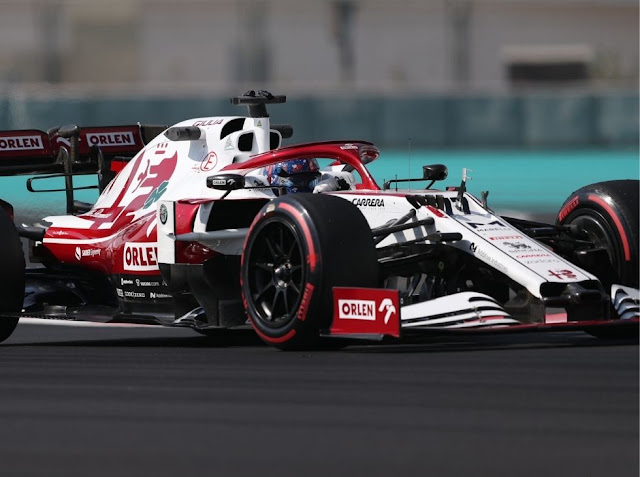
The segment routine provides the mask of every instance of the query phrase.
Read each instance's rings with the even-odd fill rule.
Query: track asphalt
[[[638,476],[638,341],[600,341],[580,332],[469,337],[437,337],[427,344],[391,346],[356,346],[333,352],[280,352],[262,345],[251,333],[234,333],[211,341],[189,330],[142,327],[101,328],[20,324],[13,336],[0,347],[0,474],[8,476],[258,476],[507,476]]]

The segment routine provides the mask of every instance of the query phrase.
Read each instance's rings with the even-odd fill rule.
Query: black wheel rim
[[[271,328],[281,328],[288,325],[294,319],[301,300],[306,279],[305,257],[300,239],[296,231],[291,224],[278,218],[273,218],[258,229],[247,256],[248,264],[248,274],[247,279],[249,296],[246,297],[260,322],[264,325]]]
[[[617,243],[616,236],[604,217],[595,211],[589,211],[569,220],[567,224],[575,225],[586,232],[590,240],[598,246],[606,249],[612,264],[616,270],[619,270],[620,258],[617,253],[618,248]]]

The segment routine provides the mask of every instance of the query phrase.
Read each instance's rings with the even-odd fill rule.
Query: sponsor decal
[[[130,132],[114,132],[112,133],[86,133],[87,142],[91,145],[104,146],[130,146],[135,145],[135,140],[133,134]]]
[[[210,180],[211,185],[214,186],[222,186],[232,188],[236,186],[236,179],[232,178],[224,177],[214,177],[212,176]]]
[[[340,145],[340,149],[345,150],[357,150],[358,148],[359,147],[355,145],[350,143],[348,143],[341,146]]]
[[[533,247],[524,243],[510,242],[503,242],[503,245],[513,250],[529,250]]]
[[[118,297],[124,297],[124,293],[123,289],[119,288],[116,288],[116,293]]]
[[[157,248],[155,243],[125,243],[123,258],[123,269],[130,271],[154,271],[158,269],[157,262]]]
[[[74,255],[77,260],[80,260],[84,257],[93,257],[100,256],[102,250],[98,249],[81,249],[80,247],[76,247],[75,250]]]
[[[40,136],[14,136],[12,137],[4,137],[0,138],[0,151],[8,151],[31,150],[43,149],[43,144]]]
[[[378,198],[356,198],[352,199],[352,203],[357,206],[362,207],[384,207],[384,199]]]
[[[124,291],[124,297],[127,298],[146,298],[146,294],[142,292],[130,291]]]
[[[215,152],[211,151],[205,157],[201,162],[199,166],[199,170],[205,172],[210,171],[216,167],[217,163],[217,156]]]
[[[490,265],[499,270],[505,273],[508,271],[507,267],[496,258],[490,255],[485,251],[480,248],[477,252],[477,256]]]
[[[234,148],[232,141],[230,136],[226,140],[224,148],[226,150],[233,150]]]
[[[477,249],[477,245],[475,243],[471,243],[470,246],[470,251],[475,253]]]
[[[335,335],[364,334],[387,335],[399,337],[400,327],[400,316],[399,295],[397,290],[381,289],[337,288],[333,288],[334,305],[333,321],[329,332]]]
[[[549,276],[553,276],[561,280],[568,279],[576,279],[577,277],[573,271],[564,269],[565,270],[548,270]]]
[[[147,208],[157,201],[163,195],[166,190],[168,186],[169,181],[163,181],[157,188],[151,192],[145,202],[144,201],[143,209]]]
[[[467,222],[467,224],[475,230],[484,232],[495,231],[503,230],[507,226],[497,220],[491,222],[485,223]]]
[[[224,121],[221,119],[212,119],[208,120],[199,120],[194,122],[192,126],[209,126],[221,124]]]
[[[390,298],[383,299],[378,308],[378,312],[385,312],[384,319],[384,323],[387,324],[393,314],[397,314],[397,309],[393,302]]]
[[[579,198],[578,197],[574,197],[570,202],[563,207],[559,213],[558,218],[559,222],[563,220],[577,207],[579,202]]]
[[[308,311],[309,304],[314,290],[314,286],[308,282],[304,290],[299,310],[297,314],[297,318],[302,321],[305,321]]]
[[[255,126],[260,127],[262,126],[262,122],[259,118],[256,122],[255,120]]]
[[[166,224],[168,217],[168,213],[167,208],[165,204],[161,204],[159,211],[159,218],[162,225]]]
[[[137,287],[157,287],[161,285],[160,282],[156,281],[149,281],[137,279],[135,279],[135,283]]]
[[[529,254],[524,254],[516,255],[516,258],[522,259],[535,258],[547,257],[551,256],[547,253],[531,253]]]
[[[133,280],[121,278],[121,285],[133,285]]]
[[[149,292],[149,297],[152,299],[161,299],[172,298],[172,295],[164,293]]]
[[[339,319],[349,319],[362,320],[375,321],[376,317],[376,302],[373,300],[350,300],[347,299],[343,300],[338,300]]]
[[[505,236],[501,236],[489,237],[489,240],[514,240],[521,239],[524,237],[521,235],[503,235]]]

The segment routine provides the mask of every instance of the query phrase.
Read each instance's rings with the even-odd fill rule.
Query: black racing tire
[[[581,188],[569,196],[559,212],[558,221],[559,225],[576,225],[587,233],[590,240],[606,249],[616,275],[615,283],[637,288],[639,283],[638,257],[639,233],[639,196],[640,182],[636,180],[616,180],[592,184]]]
[[[0,314],[5,313],[20,312],[23,306],[25,286],[25,264],[21,241],[13,221],[4,209],[0,208]],[[9,338],[17,326],[19,318],[9,318],[0,316],[0,342]]]
[[[362,213],[347,200],[331,195],[302,193],[284,196],[267,203],[253,221],[245,243],[241,267],[241,286],[245,310],[254,329],[265,342],[281,349],[305,349],[328,346],[319,337],[321,331],[329,328],[333,311],[332,288],[336,286],[347,287],[376,287],[378,283],[378,264],[375,246],[370,228]]]
[[[611,263],[613,276],[601,279],[606,288],[615,283],[635,288],[639,287],[639,222],[640,180],[613,180],[585,186],[572,193],[562,206],[558,215],[558,224],[575,226],[584,231],[592,242],[606,249]],[[622,337],[617,329],[589,329],[589,333],[602,338],[617,338]],[[628,334],[629,329],[625,328],[624,335]],[[609,293],[609,289],[604,290]]]

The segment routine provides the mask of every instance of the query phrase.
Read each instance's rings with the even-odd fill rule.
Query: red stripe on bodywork
[[[443,212],[435,207],[431,206],[432,205],[427,205],[426,208],[432,213],[438,217],[442,218],[447,217]]]
[[[626,262],[631,260],[631,259],[629,242],[619,217],[608,203],[601,198],[593,194],[589,194],[588,199],[596,203],[602,207],[611,217],[615,224],[619,234],[622,241],[623,248]]]
[[[286,203],[280,203],[279,206],[282,209],[287,211],[293,215],[297,220],[308,244],[309,249],[308,252],[308,259],[310,267],[310,271],[314,272],[316,267],[317,261],[317,256],[315,250],[311,233],[307,223],[305,220],[303,215],[291,205]]]

